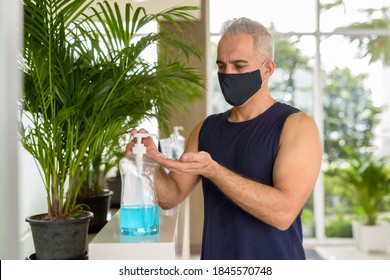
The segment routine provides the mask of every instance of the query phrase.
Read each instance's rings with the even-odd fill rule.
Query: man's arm
[[[157,196],[160,206],[164,209],[169,209],[174,207],[183,201],[189,194],[193,190],[200,179],[200,174],[192,174],[178,173],[173,170],[167,174],[163,168],[160,168],[157,179]],[[203,122],[201,122],[195,127],[188,138],[186,146],[185,152],[198,152],[198,138],[199,132]],[[158,163],[160,159],[164,160],[169,160],[153,149],[149,149],[146,156],[152,156]]]
[[[273,176],[274,186],[272,187],[247,179],[231,171],[215,162],[208,153],[202,152],[195,153],[191,152],[183,154],[179,161],[175,161],[167,159],[156,160],[161,164],[171,169],[177,174],[199,174],[212,180],[219,188],[223,192],[240,207],[255,217],[281,230],[288,229],[305,204],[315,185],[320,168],[322,155],[321,142],[316,124],[310,117],[303,113],[297,113],[290,116],[286,121],[281,137],[279,151],[274,166]]]
[[[286,122],[281,138],[278,154],[274,165],[273,174],[274,188],[242,177],[222,167],[216,167],[216,172],[212,174],[210,179],[229,197],[238,205],[246,211],[261,220],[281,230],[288,229],[299,213],[310,195],[315,185],[320,168],[322,155],[321,143],[317,127],[312,119],[303,113],[298,113],[290,116]]]

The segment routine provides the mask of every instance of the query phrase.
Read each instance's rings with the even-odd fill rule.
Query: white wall
[[[18,77],[16,68],[16,51],[18,43],[17,34],[16,30],[21,28],[21,7],[19,1],[14,1],[0,0],[0,249],[0,259],[18,259],[20,255],[18,241],[18,201],[17,158],[17,144],[16,102],[21,84]]]
[[[19,1],[0,0],[0,249],[0,259],[23,259],[34,252],[33,244],[29,225],[25,220],[26,216],[47,211],[44,187],[36,166],[32,158],[20,145],[17,132],[18,122],[17,101],[22,91],[22,77],[17,70],[17,50],[21,45],[23,25],[22,7]]]
[[[25,151],[19,143],[17,147],[18,151],[18,177],[19,193],[18,200],[19,204],[18,225],[18,243],[20,255],[19,258],[23,259],[28,256],[34,253],[35,251],[32,239],[30,225],[24,220],[28,216],[47,212],[46,195],[44,185],[35,162],[31,155]]]

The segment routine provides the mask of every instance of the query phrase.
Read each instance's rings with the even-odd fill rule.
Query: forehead
[[[240,34],[236,35],[227,37],[222,37],[218,45],[217,53],[218,59],[223,59],[224,57],[228,58],[239,57],[251,57],[255,56],[253,41],[253,36],[248,34]]]

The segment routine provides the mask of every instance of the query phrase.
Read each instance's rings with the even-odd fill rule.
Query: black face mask
[[[243,104],[251,97],[261,88],[262,84],[262,80],[260,72],[261,68],[254,71],[240,74],[230,74],[218,73],[219,83],[226,102],[233,106],[239,106]]]

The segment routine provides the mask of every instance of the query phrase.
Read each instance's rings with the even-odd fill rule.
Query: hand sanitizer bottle
[[[153,136],[149,134],[138,134],[134,135],[137,141],[133,148],[131,158],[122,158],[119,164],[122,182],[122,187],[120,213],[120,228],[121,234],[137,236],[158,234],[160,226],[159,210],[156,192],[156,180],[158,164],[145,156],[146,152],[146,148],[142,143],[142,138]]]
[[[172,158],[175,159],[179,159],[183,152],[184,152],[185,146],[185,138],[180,134],[179,130],[183,130],[183,127],[179,126],[174,126],[174,131],[172,135],[171,133],[171,142]]]

